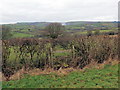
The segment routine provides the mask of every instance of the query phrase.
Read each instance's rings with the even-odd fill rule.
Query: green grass
[[[107,65],[102,69],[85,69],[87,70],[83,72],[81,71],[76,71],[72,72],[65,76],[59,76],[53,73],[49,74],[51,75],[46,75],[32,76],[26,75],[26,77],[20,80],[5,82],[5,80],[2,84],[3,88],[118,88],[118,65],[112,65],[114,66],[108,65]]]
[[[55,58],[56,57],[61,56],[66,56],[70,55],[70,52],[58,52],[54,53]]]
[[[101,34],[103,32],[110,32],[115,30],[100,30]]]
[[[29,34],[23,33],[18,33],[14,32],[13,35],[14,39],[16,37],[31,37],[34,36]]]
[[[100,30],[100,33],[110,32],[113,31],[114,33],[114,30]],[[78,31],[80,32],[76,32],[75,34],[87,34],[87,31]],[[95,31],[92,31],[93,34]]]

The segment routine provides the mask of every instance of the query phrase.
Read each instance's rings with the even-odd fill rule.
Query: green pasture
[[[14,38],[18,37],[22,38],[23,37],[33,37],[33,35],[24,33],[20,33],[14,32],[13,35]]]
[[[21,79],[22,80],[10,81],[5,81],[2,83],[2,87],[5,88],[118,88],[118,64],[114,65],[112,65],[112,66],[108,64],[109,65],[104,65],[106,66],[102,69],[94,69],[96,68],[91,69],[87,69],[84,71],[74,71],[68,74],[69,75],[59,76],[54,73],[48,74],[50,75],[45,75],[33,76],[25,75],[25,78]]]
[[[73,34],[87,34],[87,31],[77,31]],[[100,30],[100,33],[111,32],[111,31],[114,32],[116,31],[113,30]],[[95,32],[96,31],[92,31],[93,35]]]

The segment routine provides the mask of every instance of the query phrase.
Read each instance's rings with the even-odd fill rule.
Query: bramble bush
[[[98,63],[102,63],[110,58],[115,59],[113,58],[117,58],[118,54],[117,49],[118,41],[118,37],[112,37],[105,35],[101,35],[97,36],[97,35],[95,36],[82,36],[75,38],[71,37],[65,38],[67,37],[59,38],[55,39],[54,41],[46,39],[28,38],[20,38],[16,39],[2,40],[3,45],[2,48],[3,57],[2,72],[7,79],[8,81],[9,79],[9,77],[21,69],[27,70],[35,68],[45,69],[46,68],[52,68],[56,70],[57,70],[62,67],[63,68],[71,67],[76,68],[83,68],[87,65],[94,61]],[[67,50],[67,49],[71,51],[69,56],[62,56],[56,57],[54,56],[55,52],[55,47],[58,45],[60,45],[63,49]]]

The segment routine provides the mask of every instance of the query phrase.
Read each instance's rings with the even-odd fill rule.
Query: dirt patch
[[[0,74],[0,81],[5,81],[6,80],[3,74],[2,73],[1,71]]]
[[[97,64],[99,63],[92,61],[94,62],[92,62],[83,69],[90,68],[103,69],[106,64],[113,65],[120,63],[119,62],[119,60],[115,59],[117,60],[113,59],[109,58],[111,59],[109,59],[105,61],[101,64]]]

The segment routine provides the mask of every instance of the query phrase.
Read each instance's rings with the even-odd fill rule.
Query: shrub
[[[98,35],[100,36],[89,36],[91,37],[84,36],[80,36],[76,38],[70,37],[72,38],[58,38],[53,41],[55,42],[53,42],[50,40],[45,39],[27,38],[22,38],[6,40],[3,40],[3,45],[2,49],[3,49],[2,53],[3,57],[2,71],[5,76],[6,76],[7,80],[9,80],[9,77],[16,72],[21,69],[24,68],[24,70],[27,70],[35,68],[42,68],[40,69],[50,68],[57,69],[57,71],[60,67],[65,68],[69,67],[80,68],[82,69],[83,68],[90,63],[94,61],[98,63],[102,63],[110,58],[114,59],[115,58],[118,56],[118,50],[117,52],[118,46],[118,37],[102,36]],[[56,45],[58,45],[65,49],[69,49],[71,51],[69,56],[61,56],[55,57],[54,54],[55,49]]]

